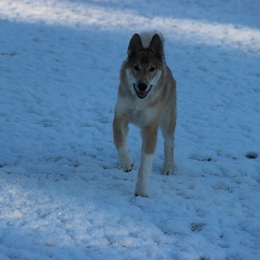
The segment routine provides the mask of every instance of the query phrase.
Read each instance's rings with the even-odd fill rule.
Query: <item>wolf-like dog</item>
[[[141,156],[141,160],[135,190],[135,196],[147,197],[147,189],[150,173],[152,169],[153,158],[156,146],[158,129],[160,126],[164,140],[164,161],[163,174],[168,175],[172,174],[174,169],[174,164],[173,160],[174,154],[174,134],[176,123],[176,82],[172,75],[171,71],[166,64],[164,52],[164,39],[161,33],[153,32],[145,32],[140,34],[134,34],[130,40],[127,52],[127,59],[123,62],[120,73],[120,82],[118,90],[118,94],[113,123],[113,133],[114,143],[118,153],[119,163],[125,172],[131,171],[133,166],[133,161],[126,142],[126,137],[128,133],[128,124],[131,123],[141,128],[142,143]]]

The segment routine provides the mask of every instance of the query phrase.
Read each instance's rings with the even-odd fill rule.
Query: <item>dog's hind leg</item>
[[[169,175],[173,174],[174,168],[174,133],[175,129],[176,121],[175,117],[171,117],[171,118],[164,116],[161,121],[161,129],[164,140],[164,161],[163,174],[165,175]]]
[[[141,162],[140,167],[138,173],[138,177],[135,190],[135,196],[138,196],[147,197],[147,188],[151,171],[152,169],[153,158],[157,140],[157,128],[147,127],[143,129],[142,130],[142,147]]]
[[[115,116],[114,120],[113,121],[113,133],[114,143],[117,149],[119,162],[120,165],[125,172],[128,172],[132,170],[133,165],[133,161],[129,152],[126,141],[126,137],[128,132],[128,122],[126,118],[122,116]]]

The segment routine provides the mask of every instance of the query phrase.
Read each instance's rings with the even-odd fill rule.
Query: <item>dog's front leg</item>
[[[113,133],[114,143],[117,149],[119,162],[120,165],[125,172],[128,172],[132,170],[133,165],[133,161],[129,152],[126,141],[126,137],[128,132],[128,123],[127,119],[123,116],[115,116],[114,120],[113,121]]]
[[[135,196],[138,196],[147,197],[147,188],[151,171],[152,169],[153,158],[157,140],[157,129],[155,128],[147,127],[143,129],[142,130],[142,143],[141,162],[140,167],[138,172],[138,176],[135,191]]]
[[[169,175],[173,174],[174,168],[174,134],[176,123],[176,117],[175,115],[173,116],[164,116],[161,121],[161,128],[164,140],[164,161],[163,174],[165,175]]]

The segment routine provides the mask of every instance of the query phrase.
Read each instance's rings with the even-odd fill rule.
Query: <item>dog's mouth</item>
[[[136,88],[136,84],[133,83],[134,88],[137,95],[140,99],[142,99],[146,97],[150,91],[152,87],[152,85],[149,85],[151,86],[147,89],[143,90],[140,90],[137,86]]]

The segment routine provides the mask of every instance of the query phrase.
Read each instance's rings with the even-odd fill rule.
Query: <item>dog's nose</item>
[[[147,84],[142,82],[140,82],[139,84],[138,82],[138,87],[140,91],[145,91],[147,87]]]

